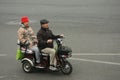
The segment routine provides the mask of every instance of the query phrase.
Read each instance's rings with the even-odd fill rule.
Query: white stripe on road
[[[74,58],[69,58],[72,60],[82,61],[87,62],[99,63],[106,64],[115,65],[119,65],[120,67],[120,63],[112,62],[102,61],[96,60],[86,59]]]
[[[6,77],[7,76],[0,76],[0,79],[2,79]]]
[[[0,57],[7,56],[7,54],[0,54]]]
[[[101,55],[105,56],[103,55],[108,56],[118,56],[116,55],[120,56],[120,53],[74,53],[71,55],[76,56],[80,56],[81,55],[86,56],[84,55],[89,56],[96,56],[98,55],[103,56]],[[0,56],[7,56],[7,54],[0,54]]]
[[[96,55],[103,56],[117,56],[118,55],[119,57],[120,53],[74,53],[71,55],[75,56],[73,55],[77,56],[81,55],[86,56],[84,55],[89,56],[98,56]]]

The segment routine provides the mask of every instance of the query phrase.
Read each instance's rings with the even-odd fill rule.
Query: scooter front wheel
[[[61,70],[63,74],[67,75],[71,74],[73,69],[71,64],[69,63],[71,62],[66,61],[65,62],[64,66],[62,66]]]

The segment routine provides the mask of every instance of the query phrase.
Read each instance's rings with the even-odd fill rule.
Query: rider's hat
[[[40,22],[41,26],[42,24],[46,24],[50,22],[49,21],[45,19],[44,19],[40,20]]]
[[[23,16],[21,19],[21,23],[29,22],[29,20],[28,16]]]

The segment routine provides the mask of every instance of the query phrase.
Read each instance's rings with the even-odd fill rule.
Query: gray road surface
[[[0,80],[119,80],[120,78],[120,0],[0,0]],[[31,23],[30,23],[36,34],[40,27],[39,24],[39,20],[44,18],[49,20],[50,22],[50,27],[56,35],[57,34],[64,33],[66,37],[65,40],[66,45],[71,46],[73,50],[73,55],[74,55],[70,61],[72,64],[74,69],[72,74],[68,76],[66,76],[61,73],[55,73],[47,71],[41,71],[39,70],[31,74],[27,74],[22,71],[20,62],[15,61],[16,49],[19,47],[16,45],[17,39],[17,31],[19,27],[18,26],[21,16],[23,16],[26,15],[30,17]],[[96,55],[99,54],[101,55]]]

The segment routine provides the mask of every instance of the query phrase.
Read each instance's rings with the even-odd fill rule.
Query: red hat
[[[29,22],[29,18],[27,16],[23,16],[21,19],[21,23]]]

